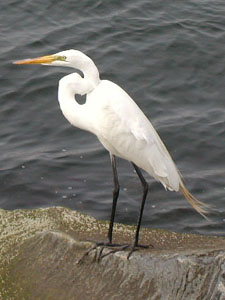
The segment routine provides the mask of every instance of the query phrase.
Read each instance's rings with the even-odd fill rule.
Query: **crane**
[[[194,209],[204,217],[209,210],[209,206],[200,201],[188,191],[175,164],[165,146],[151,123],[135,102],[132,99],[120,86],[108,80],[101,80],[96,66],[92,59],[80,51],[74,49],[59,52],[55,54],[13,62],[18,65],[33,64],[40,64],[52,66],[70,67],[79,70],[83,73],[83,77],[76,72],[65,76],[59,80],[58,97],[59,104],[65,118],[74,126],[95,134],[104,147],[109,151],[113,174],[113,179],[114,185],[112,207],[107,239],[107,242],[99,242],[96,247],[101,246],[118,249],[126,249],[129,245],[124,245],[120,247],[112,242],[113,228],[117,202],[120,188],[118,178],[116,164],[116,156],[131,162],[141,182],[143,190],[140,210],[137,222],[136,230],[133,242],[129,246],[130,250],[128,257],[139,247],[139,233],[146,199],[148,191],[148,185],[141,171],[143,169],[163,185],[167,189],[171,191],[181,192]],[[86,100],[85,104],[80,105],[76,100],[76,94],[82,95],[86,95]]]

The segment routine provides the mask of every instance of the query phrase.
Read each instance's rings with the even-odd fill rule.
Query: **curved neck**
[[[80,128],[88,131],[92,131],[91,117],[88,107],[87,103],[82,105],[76,102],[75,95],[78,94],[82,95],[87,94],[87,95],[95,89],[100,82],[99,73],[97,68],[93,61],[89,57],[83,53],[77,50],[71,50],[73,54],[69,65],[68,66],[79,70],[83,73],[84,77],[83,79],[78,73],[73,73],[66,76],[61,79],[59,83],[58,96],[60,107],[64,115],[69,122],[73,125]]]
[[[75,95],[63,95],[62,99],[59,92],[59,101],[60,107],[65,118],[74,126],[87,131],[91,131],[90,130],[89,120],[86,118],[85,105],[81,105],[75,101],[74,96]]]
[[[65,117],[72,125],[84,130],[91,131],[92,126],[91,125],[90,115],[88,113],[87,104],[80,104],[76,101],[75,96],[77,94],[83,95],[89,93],[87,92],[90,88],[89,81],[88,83],[85,79],[80,77],[80,75],[76,73],[72,73],[62,78],[59,83],[58,94],[58,98],[60,106],[62,112]]]
[[[79,54],[79,59],[74,62],[73,66],[74,68],[79,70],[83,73],[84,77],[84,79],[92,85],[92,89],[94,89],[100,82],[99,72],[96,66],[92,60],[92,59],[88,57],[88,56],[81,52]]]

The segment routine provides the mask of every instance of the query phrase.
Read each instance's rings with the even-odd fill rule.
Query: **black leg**
[[[112,242],[112,237],[114,221],[116,208],[118,196],[119,196],[119,191],[120,187],[119,185],[117,171],[116,167],[116,163],[115,156],[110,153],[110,156],[113,173],[113,180],[114,184],[113,195],[113,200],[111,214],[110,223],[108,233],[108,238],[110,245]]]
[[[82,262],[85,256],[86,256],[93,250],[97,250],[98,246],[100,249],[99,254],[97,260],[98,261],[104,257],[116,252],[125,250],[130,248],[127,258],[128,260],[131,255],[136,249],[137,247],[144,248],[148,248],[148,246],[138,244],[139,236],[144,207],[148,191],[148,185],[143,176],[139,168],[133,163],[132,163],[135,170],[142,184],[143,190],[143,194],[142,201],[137,224],[137,227],[133,243],[131,245],[129,244],[119,245],[121,244],[112,244],[112,237],[114,221],[116,209],[117,201],[119,194],[120,185],[119,187],[115,156],[110,153],[110,157],[112,166],[114,187],[113,192],[113,200],[109,227],[108,234],[108,242],[96,242],[95,245],[88,249],[78,261],[78,263]],[[112,250],[105,254],[103,254],[104,247]]]
[[[143,189],[143,193],[141,207],[139,214],[137,225],[137,227],[134,240],[134,247],[138,246],[139,234],[143,213],[145,202],[147,196],[148,190],[148,185],[146,181],[139,168],[132,162],[134,168],[142,184]]]

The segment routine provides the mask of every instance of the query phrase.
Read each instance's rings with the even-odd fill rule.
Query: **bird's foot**
[[[108,256],[104,254],[103,253],[104,249],[111,249],[110,253],[108,254],[112,253],[111,251],[115,252],[120,251],[125,249],[128,245],[122,245],[114,243],[111,243],[107,241],[104,241],[100,242],[95,242],[93,246],[88,249],[77,262],[78,264],[82,262],[85,257],[91,252],[94,250],[96,250],[94,258],[95,261],[99,262],[103,257]]]
[[[138,250],[141,249],[148,249],[149,247],[153,248],[153,246],[151,245],[144,245],[133,243],[132,244],[120,245],[115,247],[110,251],[102,255],[100,259],[105,257],[111,254],[121,251],[125,250],[129,250],[128,254],[127,255],[127,259],[128,261],[133,252]]]
[[[105,257],[109,255],[120,251],[129,250],[127,257],[128,261],[134,251],[138,250],[141,248],[148,249],[146,248],[153,247],[152,245],[142,245],[140,244],[136,245],[136,243],[128,244],[124,244],[122,245],[114,243],[106,242],[96,242],[93,246],[86,251],[78,261],[77,264],[81,263],[86,256],[91,252],[94,250],[96,250],[94,258],[94,260],[98,262]],[[109,251],[105,253],[103,253],[104,249],[109,249]]]
[[[151,245],[144,245],[132,243],[129,248],[130,249],[127,256],[127,260],[129,260],[130,257],[134,251],[141,249],[148,249],[150,247],[154,247]]]

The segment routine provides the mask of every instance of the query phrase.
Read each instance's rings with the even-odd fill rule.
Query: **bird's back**
[[[92,112],[93,126],[93,131],[98,137],[107,150],[113,154],[125,159],[133,162],[146,171],[167,188],[177,191],[179,190],[179,185],[181,181],[179,173],[172,159],[163,143],[151,123],[137,105],[126,92],[117,85],[112,82],[103,79],[100,84],[96,87],[94,91],[87,96],[87,105]]]

